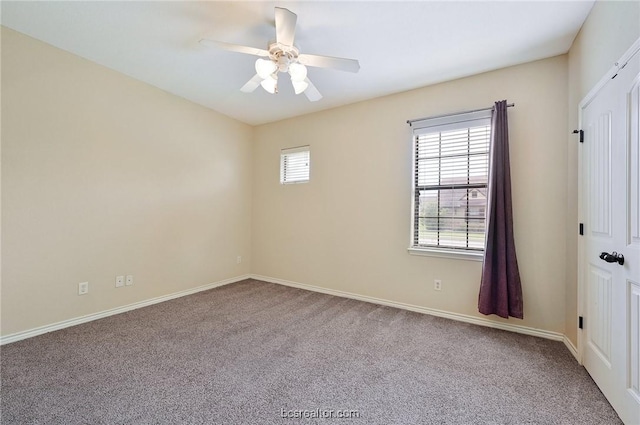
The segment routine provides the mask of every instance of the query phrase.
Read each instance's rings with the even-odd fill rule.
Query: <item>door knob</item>
[[[623,254],[619,254],[615,251],[611,254],[610,254],[606,252],[602,252],[599,257],[601,259],[609,263],[613,263],[616,262],[620,264],[620,265],[624,265],[624,258]]]

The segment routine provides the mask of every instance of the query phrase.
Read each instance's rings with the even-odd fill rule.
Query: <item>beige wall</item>
[[[567,131],[578,128],[578,104],[591,89],[606,73],[622,55],[640,36],[640,2],[635,1],[623,2],[607,2],[597,1],[568,53],[568,94],[569,114]],[[568,136],[568,159],[567,252],[566,334],[573,343],[577,345],[577,268],[578,184],[578,145],[576,136]]]
[[[250,272],[251,148],[253,131],[251,127],[3,27],[2,40],[2,336],[237,276]],[[134,274],[135,286],[115,289],[114,276]],[[77,283],[90,281],[89,295],[77,296]],[[236,265],[236,255],[243,255],[243,262]]]
[[[525,308],[525,320],[509,319],[511,323],[564,333],[566,201],[567,57],[556,57],[262,126],[255,128],[253,195],[252,270],[256,274],[446,311],[482,317],[476,310],[481,266],[480,262],[414,256],[407,253],[410,232],[411,134],[407,119],[491,106],[495,100],[507,99],[517,105],[509,110],[516,242],[523,285]],[[279,149],[303,145],[311,145],[311,182],[304,184],[283,186],[279,184]],[[433,279],[443,279],[443,290],[437,293],[433,288]]]

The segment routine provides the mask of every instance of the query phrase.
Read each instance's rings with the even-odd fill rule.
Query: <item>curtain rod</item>
[[[407,120],[407,124],[411,126],[413,122],[421,121],[423,120],[439,118],[443,117],[459,115],[471,113],[484,111],[488,110],[492,110],[496,107],[491,107],[478,109],[459,112],[455,113],[438,115],[410,120]],[[507,104],[507,107],[514,107],[516,103],[510,103],[512,104]]]

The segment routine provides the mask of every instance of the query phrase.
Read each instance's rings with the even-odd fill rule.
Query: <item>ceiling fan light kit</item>
[[[266,79],[277,71],[278,68],[276,64],[269,60],[260,58],[256,60],[255,67],[257,73],[261,78]]]
[[[315,55],[300,54],[298,48],[293,45],[297,19],[297,15],[287,9],[275,7],[276,42],[271,42],[266,50],[205,39],[200,40],[201,44],[231,51],[259,56],[255,64],[256,75],[241,88],[242,92],[251,93],[260,85],[270,94],[278,94],[278,72],[289,73],[295,94],[304,93],[311,102],[319,100],[323,97],[307,77],[307,66],[336,69],[349,72],[358,72],[360,67],[357,60]]]
[[[305,81],[297,81],[292,79],[292,84],[294,88],[294,91],[296,95],[304,92],[309,86],[309,84]]]
[[[266,91],[271,94],[276,94],[278,93],[277,82],[277,74],[273,74],[264,79],[263,80],[260,84],[265,90]]]
[[[267,92],[274,94],[278,94],[277,83],[277,76],[279,72],[287,72],[290,74],[292,83],[294,87],[295,94],[299,94],[305,91],[308,85],[305,81],[307,74],[307,67],[297,62],[297,49],[290,49],[286,50],[274,42],[270,47],[269,54],[269,59],[258,58],[255,63],[255,67],[257,75],[262,78],[261,85]]]
[[[289,65],[289,73],[291,76],[291,80],[300,82],[305,80],[307,76],[307,68],[303,65],[299,63],[295,62]]]

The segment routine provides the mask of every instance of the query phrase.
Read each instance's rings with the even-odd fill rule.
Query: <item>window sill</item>
[[[410,247],[407,252],[412,255],[422,256],[426,256],[442,258],[455,259],[473,261],[478,261],[482,262],[484,258],[484,252],[474,252],[453,250],[441,249],[436,249],[420,248]]]

